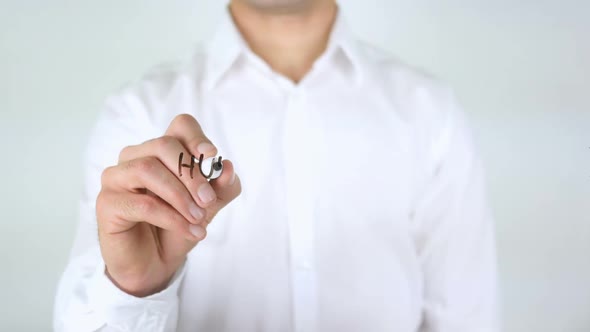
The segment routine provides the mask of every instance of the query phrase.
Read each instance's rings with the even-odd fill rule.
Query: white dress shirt
[[[54,327],[57,331],[404,331],[470,332],[497,331],[496,302],[496,271],[493,226],[486,202],[481,169],[465,119],[448,89],[428,76],[353,38],[340,17],[335,23],[327,50],[298,85],[275,72],[248,48],[227,14],[218,31],[192,58],[179,65],[158,68],[137,83],[108,98],[91,138],[87,155],[85,189],[81,202],[79,227],[69,264],[60,282],[56,300]],[[233,161],[244,192],[218,215],[208,229],[208,237],[188,254],[187,260],[164,291],[145,298],[136,298],[121,291],[106,278],[97,238],[95,200],[100,188],[100,174],[105,167],[116,164],[121,148],[163,135],[172,118],[181,113],[193,114],[224,158]]]

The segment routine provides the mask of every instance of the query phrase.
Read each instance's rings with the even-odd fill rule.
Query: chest
[[[298,204],[307,206],[318,215],[366,223],[375,223],[376,230],[396,231],[405,220],[412,194],[414,152],[407,126],[399,119],[393,105],[350,90],[327,93],[303,93],[258,95],[247,93],[232,93],[230,99],[218,94],[203,104],[202,114],[206,132],[219,147],[225,158],[233,160],[244,187],[243,200],[248,203],[266,195],[265,199],[278,208],[285,208],[289,200],[296,200]]]
[[[250,299],[259,309],[289,307],[292,288],[318,299],[315,305],[326,321],[340,322],[342,317],[332,317],[332,308],[339,308],[361,322],[385,326],[411,320],[406,317],[417,317],[419,305],[412,302],[420,286],[410,281],[419,279],[408,227],[408,212],[411,200],[414,174],[414,151],[408,130],[391,105],[358,93],[333,91],[331,95],[258,95],[233,91],[230,99],[223,95],[213,96],[201,105],[200,120],[206,133],[217,146],[224,158],[232,160],[242,183],[242,195],[222,210],[208,230],[208,239],[201,247],[195,265],[216,266],[211,273],[221,289],[230,283],[241,300]],[[342,302],[340,296],[343,290],[356,301]],[[247,281],[243,286],[228,270],[239,271],[240,278]],[[308,280],[312,280],[291,286],[291,278]],[[381,298],[379,307],[375,307],[374,298]],[[262,271],[267,278],[261,280],[259,276]],[[373,307],[370,312],[359,309]],[[276,289],[268,294],[265,289]]]

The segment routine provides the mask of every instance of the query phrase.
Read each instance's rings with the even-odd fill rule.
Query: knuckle
[[[179,114],[173,119],[172,124],[177,125],[181,125],[195,121],[193,117],[191,115],[187,114]]]
[[[185,228],[185,224],[188,224],[188,221],[177,212],[170,209],[166,209],[161,212],[161,215],[164,217],[160,221],[162,224],[163,228],[173,230],[171,229],[181,230]]]
[[[119,162],[127,159],[130,154],[133,147],[134,146],[125,146],[120,152],[118,158]]]
[[[104,225],[107,221],[112,220],[115,216],[115,210],[113,209],[113,205],[115,202],[114,198],[116,197],[113,193],[109,191],[101,190],[97,196],[95,204],[95,213],[97,225],[100,227],[104,227]]]
[[[176,226],[180,228],[184,228],[186,225],[188,228],[189,223],[183,216],[178,213],[173,213],[173,214],[170,219],[171,223],[175,224]]]
[[[103,187],[107,186],[108,183],[110,178],[112,175],[114,167],[112,166],[111,166],[104,169],[101,174],[101,187]]]
[[[149,213],[153,211],[155,203],[151,201],[147,195],[142,195],[143,197],[139,197],[127,198],[117,201],[117,209],[122,216],[130,217],[135,216],[142,216]]]
[[[117,212],[116,213],[121,216],[129,216],[133,209],[133,203],[129,200],[131,199],[118,199],[120,200],[115,200],[114,205]]]
[[[142,215],[152,214],[156,206],[156,202],[148,196],[146,195],[142,195],[142,197],[132,202],[133,206],[132,207],[135,211]]]
[[[96,204],[95,202],[97,217],[104,211],[106,206],[107,206],[107,194],[102,190],[101,190],[98,195],[96,199]]]
[[[182,203],[188,200],[184,193],[180,192],[179,190],[175,190],[172,188],[170,188],[169,196],[172,202],[178,203]],[[182,207],[185,204],[181,204]]]
[[[145,173],[150,172],[156,167],[156,162],[155,158],[151,157],[145,157],[147,158],[142,158],[129,161],[127,165],[130,170],[132,170]]]
[[[178,145],[178,140],[175,138],[171,136],[166,135],[159,138],[155,141],[156,149],[159,152],[165,152]]]

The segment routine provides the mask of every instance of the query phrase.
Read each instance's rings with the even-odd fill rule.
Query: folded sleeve
[[[473,141],[464,115],[450,93],[436,103],[442,110],[441,123],[437,125],[428,147],[430,161],[423,186],[417,199],[414,214],[417,229],[416,236],[416,246],[423,272],[424,298],[422,332],[495,332],[500,330],[498,325],[496,259],[493,221],[486,197],[482,165],[475,151]]]
[[[62,278],[59,289],[54,324],[54,331],[99,331],[103,332],[118,331],[175,331],[178,315],[178,292],[185,270],[184,265],[176,272],[167,288],[160,292],[143,298],[139,298],[125,293],[115,286],[105,274],[105,265],[97,248],[77,257],[71,261]]]

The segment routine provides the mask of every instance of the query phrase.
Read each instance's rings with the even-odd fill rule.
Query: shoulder
[[[391,53],[366,42],[359,41],[357,44],[360,55],[367,79],[378,82],[385,88],[391,89],[398,94],[408,97],[419,97],[425,99],[439,99],[448,97],[452,92],[447,84],[426,70],[406,62],[400,59]]]
[[[444,125],[456,107],[454,92],[447,84],[424,69],[408,64],[392,54],[366,42],[358,41],[356,48],[359,54],[359,60],[363,77],[363,84],[387,98],[402,118],[418,126],[439,127]]]
[[[134,118],[142,118],[159,129],[161,121],[168,123],[167,120],[176,113],[187,112],[179,106],[190,104],[191,100],[198,96],[204,72],[205,55],[200,49],[186,59],[158,64],[149,69],[140,77],[125,84],[110,95],[106,101],[107,106],[119,112],[124,112]]]
[[[404,62],[389,53],[367,43],[359,42],[358,49],[361,55],[364,79],[363,83],[373,91],[377,91],[377,96],[387,99],[393,110],[408,126],[418,144],[422,144],[433,158],[435,160],[440,159],[447,151],[453,139],[460,140],[462,144],[471,142],[471,135],[468,120],[453,91],[450,86],[428,72]]]
[[[204,57],[200,52],[189,58],[181,60],[161,63],[150,68],[139,78],[126,84],[113,94],[126,99],[141,101],[147,103],[159,101],[163,101],[172,96],[179,89],[186,88],[190,85],[198,85],[200,76],[203,70],[201,64]]]

